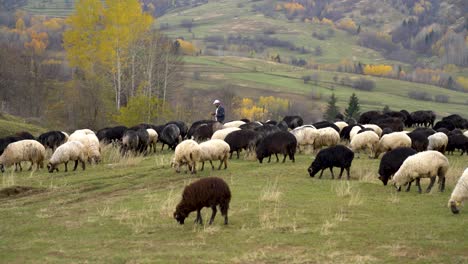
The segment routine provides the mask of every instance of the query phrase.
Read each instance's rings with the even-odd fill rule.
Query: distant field
[[[27,4],[24,9],[32,13],[32,14],[45,15],[53,17],[66,17],[72,12],[74,8],[75,0],[29,0]]]
[[[220,88],[220,83],[236,84],[240,86],[252,88],[248,91],[243,91],[242,96],[252,96],[267,95],[273,93],[281,93],[293,95],[303,95],[299,100],[308,101],[324,105],[333,91],[337,95],[338,103],[342,110],[346,107],[350,94],[355,92],[360,99],[363,110],[380,110],[386,105],[395,110],[405,109],[412,111],[423,109],[432,109],[440,116],[445,116],[452,113],[466,115],[468,93],[457,92],[429,85],[384,78],[371,77],[367,76],[335,72],[308,70],[301,68],[254,59],[234,57],[215,57],[204,56],[200,57],[185,57],[187,87],[209,89],[215,89]],[[364,77],[374,80],[377,88],[371,92],[360,91],[333,81],[334,75],[340,79],[346,76],[352,78]],[[408,98],[408,91],[425,91],[433,97],[439,94],[449,95],[449,103],[438,103],[431,101],[421,101]],[[318,75],[318,82],[311,81],[307,84],[303,83],[302,76],[313,74]],[[310,93],[321,94],[322,98],[318,101],[310,99]],[[199,72],[201,77],[198,81],[193,79],[193,72]]]
[[[310,178],[306,170],[312,160],[312,155],[298,155],[296,162],[263,164],[243,159],[230,161],[228,170],[216,171],[209,169],[194,176],[187,174],[176,174],[169,166],[171,153],[165,152],[143,158],[118,159],[113,149],[105,149],[104,164],[88,167],[86,171],[50,174],[43,170],[39,172],[3,173],[1,188],[17,185],[35,187],[31,191],[15,196],[5,197],[5,189],[0,190],[0,257],[4,263],[47,262],[63,262],[212,263],[463,263],[468,261],[466,231],[468,211],[465,207],[460,214],[454,217],[446,205],[455,182],[466,166],[466,156],[448,156],[451,164],[448,174],[448,185],[445,193],[438,193],[436,186],[431,194],[418,194],[413,186],[411,192],[396,193],[392,186],[383,186],[376,174],[379,160],[369,160],[363,155],[354,161],[351,171],[352,181],[330,180],[330,173],[326,171],[322,179]],[[184,186],[198,178],[218,175],[227,181],[232,191],[232,200],[229,213],[229,226],[222,225],[222,216],[218,213],[213,225],[195,226],[193,212],[182,227],[171,217]],[[204,221],[210,218],[210,209],[202,210]],[[424,180],[423,189],[428,184]]]
[[[20,118],[12,116],[5,114],[1,114],[0,119],[0,137],[4,137],[12,135],[17,132],[23,131],[27,131],[35,136],[37,136],[42,133],[46,131],[46,129],[42,127],[28,123]]]

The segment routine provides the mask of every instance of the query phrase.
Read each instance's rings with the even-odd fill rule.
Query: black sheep
[[[391,130],[395,132],[399,131],[403,131],[404,127],[404,125],[403,121],[399,118],[391,117],[387,117],[383,116],[372,120],[368,123],[378,125],[381,129],[388,128],[393,129]]]
[[[406,158],[417,153],[414,149],[406,147],[401,147],[387,152],[384,154],[380,162],[379,171],[379,179],[384,183],[382,184],[387,185],[388,181],[398,170]]]
[[[164,146],[164,145],[168,145],[170,149],[174,150],[175,148],[178,144],[179,143],[180,131],[179,127],[175,124],[170,124],[166,126],[165,126],[160,135],[159,136],[159,140],[162,144],[162,146],[161,150],[163,150]]]
[[[214,123],[217,121],[211,120],[199,120],[192,123],[192,124],[190,128],[188,129],[186,137],[189,139],[192,139],[194,133],[195,133],[199,126],[204,125],[209,125]],[[158,133],[159,135],[159,132]]]
[[[266,124],[275,125],[275,126],[278,125],[278,122],[274,120],[268,120],[265,122]]]
[[[349,125],[343,128],[340,133],[340,138],[344,140],[350,141],[350,133],[353,127],[358,126],[362,128],[365,128],[361,125],[355,124],[353,125]]]
[[[99,141],[105,143],[105,144],[109,144],[113,142],[121,142],[123,136],[125,132],[128,128],[124,126],[118,126],[114,127],[104,128],[98,131],[97,130],[96,136],[98,137]]]
[[[371,120],[374,120],[382,116],[382,113],[379,111],[369,111],[361,114],[358,120],[358,123],[361,124],[369,124]]]
[[[441,120],[436,123],[433,128],[435,130],[437,130],[441,128],[445,128],[451,131],[455,129],[456,128],[454,124],[451,120]]]
[[[241,129],[244,130],[254,130],[256,128],[263,126],[263,124],[259,122],[250,122],[245,124],[244,124],[238,127]]]
[[[411,117],[413,121],[413,124],[417,126],[423,126],[427,127],[429,126],[433,127],[434,125],[435,117],[436,117],[434,112],[429,110],[430,111],[419,110],[421,111],[416,111],[411,113]]]
[[[255,131],[261,135],[263,137],[265,137],[276,132],[281,131],[279,127],[275,126],[276,125],[265,124],[265,125],[255,128],[254,131]]]
[[[319,122],[314,123],[312,124],[316,129],[327,128],[325,127],[330,127],[334,129],[339,133],[340,133],[340,131],[339,127],[335,125],[335,124],[328,121],[321,121]]]
[[[180,135],[184,140],[187,135],[188,131],[188,126],[182,121],[171,121],[167,123],[166,124],[165,126],[172,124],[173,124],[177,125],[180,131]]]
[[[456,127],[454,128],[464,129],[468,128],[468,120],[463,118],[459,115],[455,114],[453,114],[446,117],[442,118],[442,121],[449,121]]]
[[[352,162],[354,158],[354,152],[348,148],[342,145],[337,145],[324,149],[320,150],[315,159],[309,167],[308,170],[310,177],[314,177],[320,170],[321,172],[319,178],[321,178],[325,169],[329,168],[331,172],[332,178],[334,180],[333,167],[339,167],[341,170],[339,175],[339,179],[341,179],[344,170],[346,169],[347,173],[347,179],[350,180],[350,169]]]
[[[288,126],[286,122],[284,121],[282,121],[278,123],[277,126],[281,131],[288,131]]]
[[[368,131],[376,132],[371,128],[364,128],[360,130],[359,130],[357,134],[362,133]]]
[[[60,131],[50,131],[40,135],[37,140],[46,148],[50,148],[55,151],[56,148],[64,143],[67,139],[65,135]]]
[[[237,157],[239,160],[239,154],[241,150],[253,150],[255,147],[256,143],[259,138],[259,136],[258,132],[251,130],[239,130],[228,134],[225,139],[225,142],[229,144],[230,148],[230,158],[232,158],[233,151],[237,153]]]
[[[302,126],[304,122],[303,121],[302,117],[295,115],[297,116],[285,116],[283,119],[283,121],[285,121],[290,129],[293,129],[297,127]]]
[[[262,139],[258,141],[256,147],[256,152],[257,158],[261,164],[265,157],[269,157],[269,163],[271,160],[271,155],[275,154],[278,163],[279,159],[277,154],[280,153],[284,155],[283,162],[284,163],[286,159],[286,156],[289,156],[290,160],[295,161],[295,154],[297,145],[297,141],[294,135],[288,132],[283,131],[279,131],[272,134],[266,136]]]
[[[451,131],[446,135],[450,136],[455,135],[463,135],[463,131],[462,131],[459,129],[455,129]]]
[[[435,131],[437,132],[441,132],[447,135],[451,132],[452,131],[450,131],[446,128],[440,128]]]
[[[15,133],[15,136],[21,138],[22,140],[26,140],[28,139],[33,140],[35,139],[33,135],[26,131],[23,131]]]
[[[436,131],[431,128],[417,127],[419,128],[414,129],[411,133],[422,133],[427,137],[428,137],[436,133]]]
[[[411,127],[413,126],[413,122],[412,118],[410,114],[407,110],[401,110],[400,112],[404,115],[405,115],[406,119],[405,117],[404,125],[407,127]]]
[[[393,130],[391,128],[387,127],[385,128],[383,128],[382,131],[382,135],[381,136],[388,134],[393,133]]]
[[[224,224],[228,225],[228,211],[231,198],[231,192],[228,185],[223,179],[215,177],[206,177],[208,178],[203,178],[185,187],[182,195],[182,199],[177,206],[173,216],[180,224],[184,224],[185,219],[192,211],[197,211],[197,216],[194,223],[204,224],[201,215],[201,210],[205,207],[210,207],[212,210],[212,215],[209,222],[210,226],[213,223],[217,210],[216,206],[220,206],[221,213],[224,217]]]
[[[1,138],[0,141],[0,155],[2,155],[6,147],[11,143],[16,142],[22,140],[20,137],[8,136],[9,137]]]
[[[420,131],[416,131],[407,134],[411,139],[411,147],[418,152],[426,151],[429,143],[428,139],[424,132]]]
[[[462,155],[466,152],[468,152],[468,138],[462,134],[454,134],[456,135],[452,135],[448,136],[448,142],[446,150],[447,152],[448,153],[453,155],[453,152],[458,149],[459,150],[461,151],[461,155]]]

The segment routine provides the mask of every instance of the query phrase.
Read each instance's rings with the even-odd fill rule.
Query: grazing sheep
[[[334,128],[328,127],[324,128],[318,129],[317,128],[318,136],[314,142],[314,149],[320,149],[321,147],[328,146],[332,146],[337,145],[340,140],[340,135]]]
[[[382,135],[381,136],[395,132],[390,128],[388,127],[383,129],[382,130]]]
[[[211,139],[217,139],[224,140],[228,134],[229,134],[235,131],[241,130],[240,128],[236,127],[229,127],[217,131],[212,134]]]
[[[200,160],[201,154],[201,149],[199,145],[196,141],[192,140],[185,140],[178,144],[175,150],[174,155],[171,162],[171,166],[175,168],[176,172],[179,173],[180,171],[180,166],[187,165],[188,169],[190,170],[192,174],[196,174],[196,162]]]
[[[199,161],[202,162],[202,166],[200,170],[203,171],[204,167],[205,161],[209,161],[214,171],[214,167],[212,161],[219,160],[220,162],[218,169],[219,171],[224,162],[224,169],[227,169],[227,160],[230,152],[230,148],[228,143],[223,140],[219,139],[212,139],[199,144],[201,152]]]
[[[225,127],[219,122],[211,120],[202,120],[194,122],[188,131],[186,138],[191,139],[193,139],[199,142],[201,142],[210,139],[214,132],[223,128]]]
[[[304,122],[303,121],[302,117],[298,116],[285,116],[283,119],[283,121],[285,121],[290,129],[293,129],[297,127],[302,126]]]
[[[246,124],[246,122],[238,120],[239,121],[233,121],[225,123],[224,126],[225,128],[234,127],[238,128],[242,125]]]
[[[69,161],[75,161],[74,170],[75,171],[78,165],[78,162],[81,162],[82,168],[85,171],[86,151],[85,146],[81,142],[77,141],[72,141],[65,143],[58,147],[53,154],[47,166],[48,170],[51,174],[54,170],[59,171],[57,167],[60,164],[64,163],[66,173],[68,170],[67,165]]]
[[[154,129],[150,128],[151,129],[146,129],[147,132],[149,137],[149,146],[148,144],[150,151],[152,150],[155,154],[156,150],[156,144],[158,140],[158,134]]]
[[[339,131],[340,133],[343,129],[343,128],[348,126],[348,124],[346,122],[342,121],[338,121],[334,123],[339,129],[341,131]]]
[[[468,137],[467,137],[462,134],[455,134],[457,135],[452,135],[448,136],[448,143],[446,149],[447,152],[453,155],[453,152],[458,149],[459,150],[461,151],[461,155],[462,155],[466,152],[468,152]]]
[[[364,127],[365,128],[371,128],[379,137],[379,139],[382,135],[382,130],[378,125],[372,124],[367,124],[363,125]]]
[[[382,117],[371,121],[372,124],[378,125],[381,129],[388,128],[392,129],[392,131],[403,131],[404,126],[404,122],[399,118],[382,116]]]
[[[268,163],[271,161],[271,155],[275,154],[278,163],[279,159],[277,154],[280,153],[284,154],[283,163],[285,162],[287,155],[295,163],[295,154],[297,145],[297,141],[295,137],[291,133],[283,131],[279,131],[272,134],[268,135],[258,142],[256,146],[256,152],[257,158],[261,164],[265,157],[269,157]]]
[[[340,133],[340,128],[333,123],[328,121],[321,121],[312,124],[315,128],[319,129],[326,128],[333,128],[335,130],[339,133]]]
[[[448,134],[451,132],[446,128],[440,128],[435,131],[437,132],[441,132],[448,136]]]
[[[315,140],[319,137],[319,133],[317,129],[314,127],[309,125],[305,125],[305,126],[298,127],[290,131],[296,138],[298,146],[298,150],[299,150],[303,147],[308,146],[314,146],[314,144]]]
[[[117,127],[104,128],[98,131],[97,131],[96,135],[97,135],[99,141],[104,143],[105,144],[109,144],[113,142],[121,142],[123,136],[125,132],[128,128],[124,126],[115,126]]]
[[[350,133],[353,128],[357,126],[361,128],[361,129],[364,128],[360,125],[354,124],[343,128],[340,133],[340,138],[346,141],[350,141]]]
[[[382,116],[382,113],[379,111],[369,111],[361,114],[358,120],[358,123],[363,124],[368,124],[372,121],[370,120],[374,120]]]
[[[406,134],[410,137],[411,141],[411,147],[417,151],[417,152],[421,152],[427,150],[429,142],[427,136],[426,137],[424,133],[419,132],[415,131],[417,132],[413,132]]]
[[[420,126],[424,125],[426,127],[430,126],[433,127],[434,125],[435,117],[436,117],[434,112],[429,110],[428,111],[420,110],[421,111],[416,111],[411,113],[412,121],[413,119],[413,124],[417,126],[422,125]]]
[[[459,208],[457,207],[461,206],[464,201],[468,199],[468,168],[466,168],[462,175],[459,179],[453,191],[449,200],[448,205],[450,207],[453,214],[458,214],[459,212]]]
[[[217,211],[216,206],[220,206],[221,213],[224,217],[224,224],[228,225],[228,211],[231,198],[231,192],[226,182],[220,178],[214,177],[208,177],[199,180],[185,187],[182,195],[182,199],[177,206],[173,216],[180,224],[184,224],[185,219],[192,211],[197,211],[197,216],[194,223],[204,224],[200,212],[204,207],[210,207],[212,210],[212,214],[209,222],[210,226],[213,222]]]
[[[37,139],[44,147],[54,150],[59,146],[64,143],[68,140],[65,134],[60,131],[50,131],[40,135]]]
[[[239,128],[243,129],[244,130],[254,130],[256,128],[263,126],[263,124],[257,121],[253,122],[247,122],[247,123],[240,126]]]
[[[328,168],[330,169],[333,180],[334,178],[333,167],[340,167],[341,170],[339,175],[339,179],[341,179],[344,170],[346,169],[347,173],[347,179],[350,180],[350,169],[354,156],[354,152],[348,148],[342,145],[336,145],[322,150],[318,153],[315,159],[309,167],[308,170],[310,177],[314,177],[317,172],[321,171],[319,178],[321,178],[325,169]]]
[[[357,153],[361,150],[368,150],[369,152],[369,158],[373,157],[374,154],[377,147],[379,143],[379,138],[377,134],[373,131],[364,131],[366,132],[359,133],[353,137],[350,143],[350,146],[353,152]]]
[[[431,128],[419,127],[410,132],[411,133],[421,133],[425,135],[427,137],[428,137],[433,134],[437,132]]]
[[[439,190],[443,193],[445,186],[445,176],[449,167],[449,163],[447,158],[444,155],[437,151],[428,151],[421,152],[408,157],[403,163],[393,177],[393,181],[396,188],[400,191],[402,185],[408,184],[408,187],[406,191],[409,191],[412,180],[416,180],[416,185],[418,188],[418,192],[421,193],[420,178],[430,178],[431,180],[426,192],[430,192],[431,189],[435,181],[437,175],[439,179]]]
[[[69,142],[74,141],[78,141],[82,143],[85,147],[86,153],[86,158],[87,156],[89,164],[95,163],[99,163],[101,159],[99,140],[95,134],[91,131],[93,133],[90,133],[87,129],[85,130],[78,130],[71,134],[68,139]]]
[[[449,131],[449,134],[448,132],[447,136],[458,135],[463,135],[463,132],[459,129],[455,129],[451,131]]]
[[[45,148],[42,144],[35,140],[21,140],[16,142],[10,143],[5,149],[3,153],[0,157],[0,170],[4,173],[4,167],[8,167],[14,165],[19,164],[20,170],[21,168],[20,162],[24,161],[30,161],[31,163],[29,170],[32,170],[33,165],[36,164],[36,169],[43,168],[43,162],[45,158]]]
[[[281,131],[288,131],[289,128],[286,122],[284,121],[282,121],[280,122],[276,125]]]
[[[435,123],[435,124],[433,128],[435,130],[437,130],[441,128],[445,128],[449,130],[450,131],[454,130],[456,128],[454,124],[451,120],[442,120]]]
[[[400,147],[411,147],[411,138],[404,132],[393,132],[395,133],[388,134],[383,136],[380,140],[377,149],[375,153],[375,158],[378,158],[380,154]]]
[[[174,150],[179,142],[180,135],[180,131],[179,127],[175,124],[170,124],[166,126],[165,126],[161,133],[162,134],[158,134],[159,138],[159,140],[162,144],[161,150],[163,150],[164,146],[164,145],[168,145],[170,149]]]
[[[23,131],[15,133],[15,136],[21,138],[22,140],[27,139],[35,140],[33,139],[35,139],[33,135],[26,131]]]
[[[356,134],[358,134],[359,131],[365,128],[362,126],[355,126],[350,130],[349,135],[349,140],[351,141]]]
[[[255,147],[257,141],[260,137],[260,136],[257,131],[251,130],[246,130],[242,129],[242,130],[235,131],[231,133],[226,136],[225,141],[230,147],[230,158],[232,158],[232,155],[234,151],[237,153],[237,157],[239,160],[239,155],[240,151],[244,149],[244,150],[253,151]]]
[[[448,144],[448,139],[447,135],[441,132],[438,132],[428,137],[429,144],[427,148],[427,150],[435,150],[441,152],[443,155],[445,152],[446,148]]]
[[[262,137],[264,137],[268,135],[272,134],[276,132],[280,131],[282,130],[278,127],[274,125],[269,124],[265,124],[262,126],[254,128],[254,131],[258,132]]]
[[[171,121],[165,124],[165,126],[167,126],[171,124],[174,124],[179,128],[181,139],[185,139],[188,133],[188,126],[182,121]],[[159,131],[158,134],[159,136]]]
[[[408,111],[403,109],[404,110],[400,110],[400,114],[401,113],[406,117],[404,123],[405,126],[408,127],[412,127],[413,125],[413,120],[409,112]]]
[[[413,155],[417,153],[414,149],[406,147],[398,148],[393,150],[386,152],[383,156],[380,162],[379,169],[379,179],[384,183],[382,184],[387,185],[389,179],[391,179],[392,175],[396,173],[400,167],[402,163],[406,160],[406,158]]]

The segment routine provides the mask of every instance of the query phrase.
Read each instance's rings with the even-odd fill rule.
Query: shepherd
[[[213,115],[216,122],[217,121],[221,123],[223,123],[225,118],[225,110],[223,106],[221,106],[221,104],[220,100],[216,99],[213,103],[216,107],[216,108],[215,112],[211,113],[212,117]]]

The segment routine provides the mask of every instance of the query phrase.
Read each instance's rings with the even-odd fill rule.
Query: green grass
[[[334,92],[338,99],[338,104],[341,109],[346,108],[351,93],[356,93],[360,99],[362,110],[380,110],[386,105],[395,110],[405,109],[412,111],[423,109],[432,109],[440,116],[446,116],[452,113],[465,115],[468,99],[468,93],[457,92],[435,86],[392,79],[336,72],[309,70],[284,64],[280,64],[257,59],[234,57],[199,56],[201,57],[184,57],[186,65],[185,79],[188,88],[207,89],[220,89],[220,83],[233,84],[248,88],[238,96],[251,97],[270,95],[288,95],[293,102],[311,103],[310,95],[314,93],[321,96],[320,101],[314,100],[313,102],[324,106],[330,95]],[[336,75],[339,81],[343,77],[358,78],[362,77],[374,80],[376,87],[372,92],[361,91],[333,82]],[[443,94],[449,96],[449,103],[437,103],[433,101],[421,101],[408,98],[408,91],[424,91],[433,96]],[[305,85],[301,76],[316,74],[319,78],[317,84],[312,81]],[[193,80],[193,72],[199,72],[201,77],[197,80]]]
[[[177,174],[169,166],[171,153],[165,152],[143,158],[119,159],[110,154],[112,150],[106,149],[104,164],[88,167],[86,171],[50,174],[43,170],[33,173],[28,172],[3,174],[2,187],[18,185],[42,188],[37,192],[25,193],[16,197],[0,198],[0,258],[4,263],[47,262],[69,263],[74,262],[242,263],[427,263],[462,263],[468,261],[466,233],[468,211],[463,209],[460,215],[452,215],[446,204],[454,184],[466,165],[466,156],[449,156],[451,166],[448,175],[448,187],[444,193],[417,194],[415,189],[408,193],[396,193],[391,186],[384,186],[375,178],[379,160],[356,159],[352,165],[352,181],[330,180],[329,172],[324,172],[324,179],[310,178],[306,170],[312,159],[310,155],[298,155],[296,162],[263,164],[246,160],[231,160],[228,170],[216,171],[206,170],[195,175]],[[232,191],[229,226],[222,225],[222,217],[218,215],[213,226],[192,224],[195,216],[191,214],[183,226],[177,224],[172,215],[184,186],[200,177],[219,176],[226,180]],[[205,208],[202,212],[205,221],[211,214]]]
[[[6,114],[0,114],[0,137],[2,137],[9,136],[21,131],[26,131],[30,133],[35,136],[37,136],[42,133],[46,131],[46,129],[37,125],[35,125],[31,124],[20,118]]]

